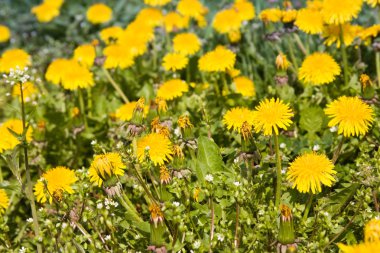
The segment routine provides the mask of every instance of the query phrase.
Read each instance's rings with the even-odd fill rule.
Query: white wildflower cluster
[[[313,151],[319,151],[320,150],[320,146],[317,144],[313,146]]]
[[[223,234],[217,234],[217,237],[218,241],[223,242],[225,238]]]
[[[180,206],[180,203],[175,201],[171,204],[173,204],[173,206],[178,207]]]
[[[238,187],[242,184],[238,181],[235,181],[233,184],[237,187]]]
[[[28,218],[26,221],[29,223],[33,223],[33,218]]]
[[[19,253],[26,253],[27,251],[28,250],[24,247],[22,247],[19,249]]]
[[[25,69],[20,69],[19,66],[16,66],[16,69],[10,69],[9,75],[3,74],[3,78],[4,78],[6,83],[10,84],[12,86],[17,83],[19,82],[23,83],[27,82],[30,78],[31,77],[27,74],[28,68],[28,67],[23,68]]]
[[[212,182],[214,178],[213,177],[211,174],[207,174],[205,177],[205,180],[209,182]]]
[[[196,249],[200,248],[201,244],[201,241],[200,240],[196,240],[193,244],[193,248]]]
[[[108,210],[110,209],[110,206],[116,207],[120,204],[119,203],[111,199],[106,198],[104,201],[105,208]]]
[[[107,241],[111,240],[111,235],[106,235],[104,238],[105,241]]]

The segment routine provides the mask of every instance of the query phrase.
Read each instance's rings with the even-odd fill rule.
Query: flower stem
[[[377,77],[378,85],[380,88],[380,52],[376,52],[376,67]]]
[[[303,219],[305,222],[307,218],[310,210],[311,205],[313,200],[314,195],[315,194],[311,193],[306,206],[304,212]]]
[[[235,249],[238,249],[239,247],[239,219],[240,207],[238,202],[236,202],[236,217],[235,228],[234,245]]]
[[[338,159],[341,152],[343,143],[345,138],[343,136],[342,138],[339,143],[339,144],[334,152],[333,156],[332,163],[335,164],[337,160]]]
[[[304,55],[308,55],[308,53],[303,43],[298,35],[299,34],[294,33],[294,38],[296,42],[297,45],[301,51]]]
[[[281,198],[281,187],[282,183],[281,164],[281,159],[280,155],[279,144],[278,135],[276,134],[274,134],[274,140],[276,155],[276,167],[277,177],[276,190],[275,207],[278,208],[279,208],[279,206]]]
[[[344,72],[344,81],[346,88],[348,85],[348,62],[347,57],[346,46],[344,42],[343,32],[343,27],[340,23],[340,45],[343,62]]]
[[[82,116],[83,122],[86,129],[88,128],[87,120],[86,115],[85,106],[84,104],[83,93],[81,89],[78,89],[78,96],[80,109],[80,113]]]
[[[214,207],[213,200],[212,196],[210,196],[209,203],[210,203],[211,215],[210,233],[210,237],[209,252],[211,253],[212,251],[212,242],[214,235],[214,226],[215,218]]]
[[[125,103],[129,103],[129,100],[120,87],[114,80],[110,74],[107,69],[103,68],[102,69],[106,77],[111,84],[115,89],[124,102]]]
[[[28,155],[26,134],[26,121],[25,110],[24,99],[22,82],[20,82],[20,88],[21,106],[22,118],[23,134],[22,139],[23,137],[23,146],[24,152],[25,166],[27,182],[27,188],[26,186],[27,195],[30,201],[30,203],[32,214],[35,235],[38,241],[40,231],[38,222],[38,218],[36,209],[34,196],[33,191],[33,187],[31,178],[29,165],[28,160]],[[37,243],[37,251],[38,253],[42,253],[42,248],[40,243]]]
[[[125,200],[126,195],[124,193],[120,196],[118,196],[118,199],[121,204],[126,210],[129,213],[130,217],[129,217],[130,219],[136,221],[134,222],[142,223],[143,221],[139,215],[137,213],[133,206],[129,206],[131,205]]]

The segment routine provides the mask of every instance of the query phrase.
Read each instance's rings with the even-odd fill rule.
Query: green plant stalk
[[[209,216],[211,216],[210,229],[210,236],[209,253],[213,252],[212,251],[212,242],[214,235],[215,219],[214,207],[213,200],[212,196],[211,195],[209,200],[210,202],[211,215]]]
[[[337,160],[338,159],[341,152],[344,140],[345,139],[343,135],[342,138],[339,143],[335,151],[334,152],[333,156],[332,163],[335,164]]]
[[[88,114],[91,118],[92,114],[92,108],[93,104],[92,99],[92,92],[91,88],[88,88],[87,91],[88,98],[87,99]]]
[[[380,52],[376,52],[376,69],[377,75],[378,87],[380,87]]]
[[[3,182],[3,178],[1,166],[0,167],[0,183]]]
[[[114,80],[110,74],[107,69],[103,68],[102,69],[107,79],[111,84],[122,99],[124,102],[125,103],[129,103],[129,100],[120,87]]]
[[[85,128],[87,129],[88,127],[87,121],[85,108],[83,96],[83,93],[81,89],[78,89],[78,96],[80,109],[80,113],[82,117]]]
[[[31,210],[32,212],[33,224],[35,235],[37,239],[38,240],[40,232],[35,202],[33,191],[33,187],[31,178],[29,165],[28,160],[28,152],[27,148],[26,131],[25,133],[26,127],[26,121],[25,110],[24,99],[22,83],[20,81],[20,86],[21,108],[22,117],[23,135],[23,146],[25,163],[26,177],[27,181],[27,185],[26,189],[28,197],[30,201]],[[41,244],[37,242],[37,251],[38,253],[42,253],[42,249]]]
[[[275,204],[275,208],[279,208],[279,206],[281,198],[281,187],[282,183],[281,164],[281,159],[280,155],[279,144],[278,135],[276,134],[274,134],[274,140],[276,156],[276,172],[277,176],[276,187]]]
[[[239,248],[239,219],[240,207],[238,202],[236,202],[236,214],[235,229],[234,244],[234,248],[237,249]]]
[[[341,24],[340,25],[340,45],[342,57],[344,70],[344,79],[345,87],[349,86],[348,85],[348,61],[347,57],[346,46],[344,42],[343,32],[343,28]]]
[[[294,33],[294,38],[296,42],[297,45],[301,51],[304,55],[308,55],[308,53],[303,43],[298,35],[299,34]]]
[[[307,203],[305,208],[303,217],[303,221],[306,221],[308,217],[309,212],[313,201],[314,195],[313,193],[310,193],[310,196]]]
[[[136,221],[134,222],[142,223],[143,221],[142,219],[137,213],[134,209],[135,208],[131,206],[124,200],[123,196],[119,196],[117,197],[122,206],[123,206],[130,215],[129,219]]]

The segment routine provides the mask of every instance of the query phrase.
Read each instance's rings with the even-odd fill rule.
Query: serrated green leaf
[[[223,162],[219,147],[215,143],[214,141],[206,137],[202,136],[198,138],[198,148],[197,159],[196,172],[198,179],[203,180],[205,175],[216,172],[221,170],[223,166]]]
[[[321,130],[323,125],[324,113],[322,108],[318,107],[309,107],[301,111],[300,115],[300,125],[301,129],[308,131],[309,133],[313,133],[317,132]]]

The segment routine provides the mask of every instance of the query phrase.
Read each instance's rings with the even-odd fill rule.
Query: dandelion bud
[[[155,102],[157,106],[157,111],[160,113],[165,113],[168,109],[167,105],[166,100],[162,99],[161,97],[157,97],[155,100]]]
[[[288,68],[290,64],[287,59],[286,55],[284,55],[284,54],[280,52],[278,56],[276,58],[276,66],[278,70],[282,71],[286,71]]]
[[[365,242],[375,242],[380,241],[380,220],[376,219],[372,219],[366,224],[364,230]]]
[[[160,168],[160,178],[161,184],[166,184],[170,183],[171,179],[170,173],[169,172],[166,166],[162,165]]]
[[[293,218],[291,210],[287,205],[282,204],[281,206],[280,204],[280,213],[281,211],[280,218],[280,229],[278,237],[278,241],[283,245],[291,244],[295,242],[295,236],[294,231]]]
[[[370,78],[367,74],[362,74],[359,80],[361,84],[361,94],[364,99],[369,100],[373,98],[375,94],[375,90],[372,84],[372,82]]]

